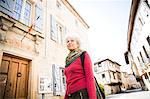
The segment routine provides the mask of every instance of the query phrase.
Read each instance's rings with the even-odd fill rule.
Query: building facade
[[[65,45],[65,36],[68,34],[75,33],[79,35],[82,39],[81,41],[83,49],[88,50],[87,34],[86,33],[89,27],[87,24],[67,0],[0,0],[0,88],[0,98],[11,98],[16,99],[14,98],[29,99],[38,99],[42,98],[47,99],[56,99],[61,97],[59,96],[64,96],[65,90],[65,79],[63,71],[65,64],[65,58],[68,52]]]
[[[127,64],[131,65],[132,70],[138,82],[139,81],[141,83],[143,90],[150,90],[150,28],[149,30],[150,22],[150,1],[148,0],[132,0],[131,8],[130,13],[128,29],[128,49],[126,53],[125,52],[125,56],[127,63]]]
[[[97,79],[100,84],[104,85],[105,92],[106,94],[110,94],[117,93],[121,91],[121,87],[120,87],[122,83],[121,78],[121,74],[120,67],[121,65],[116,62],[113,61],[109,59],[103,59],[105,60],[98,61],[94,63],[94,67],[95,75]]]

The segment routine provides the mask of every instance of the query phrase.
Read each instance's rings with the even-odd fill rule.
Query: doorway
[[[28,86],[29,70],[29,61],[25,59],[21,59],[21,58],[8,55],[4,55],[2,58],[2,61],[0,67],[0,99],[27,99],[28,91]]]

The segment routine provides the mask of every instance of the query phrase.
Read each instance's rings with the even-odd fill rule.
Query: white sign
[[[39,76],[39,78],[38,89],[39,93],[51,93],[52,91],[51,92],[52,86],[50,79],[46,76]]]

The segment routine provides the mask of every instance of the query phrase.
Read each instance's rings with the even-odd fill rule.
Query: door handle
[[[21,72],[18,72],[17,75],[17,77],[21,77],[22,76]]]

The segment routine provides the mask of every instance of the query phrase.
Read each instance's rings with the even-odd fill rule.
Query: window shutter
[[[147,41],[150,47],[150,36],[148,36],[147,39]]]
[[[60,95],[60,87],[61,89],[60,82],[61,78],[60,75],[60,71],[59,67],[54,64],[52,66],[53,73],[52,71],[53,75],[53,94],[56,95]]]
[[[42,26],[43,26],[43,10],[42,10],[42,7],[38,5],[37,4],[35,9],[36,11],[35,11],[35,28],[37,31],[42,32]],[[38,17],[39,17],[39,18]],[[38,18],[38,19],[37,19]]]
[[[51,32],[51,39],[55,41],[57,41],[57,31],[56,20],[55,19],[52,15],[50,16],[51,20],[51,28],[50,26]]]

